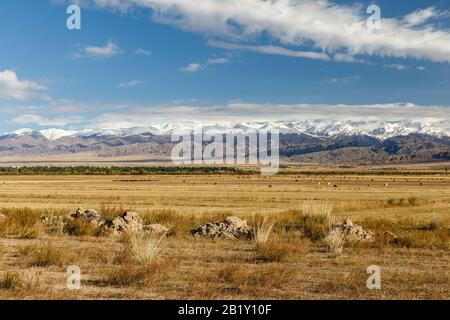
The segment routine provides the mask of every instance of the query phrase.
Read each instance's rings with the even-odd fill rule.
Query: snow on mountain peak
[[[302,121],[238,122],[221,122],[201,123],[203,128],[203,132],[211,134],[216,133],[225,133],[225,131],[237,133],[242,132],[247,132],[253,130],[278,130],[283,134],[306,134],[311,136],[324,137],[328,137],[340,135],[368,135],[383,140],[396,136],[414,133],[425,134],[437,136],[450,136],[450,125],[444,121],[431,123],[415,121],[388,121],[370,120],[364,121],[346,120],[335,121],[319,119],[310,119]],[[116,136],[124,136],[148,134],[159,135],[170,135],[178,132],[187,131],[192,131],[194,128],[194,122],[174,122],[170,123],[155,123],[144,126],[125,128],[103,129],[86,129],[78,131],[57,129],[53,128],[44,130],[36,131],[27,128],[16,130],[7,134],[21,135],[39,133],[48,139],[53,141],[64,137],[73,136],[87,136],[96,135],[105,136],[109,135]]]
[[[77,131],[66,131],[66,130],[51,128],[53,129],[40,130],[39,133],[40,133],[49,140],[55,140],[59,139],[63,137],[70,136],[77,134]]]

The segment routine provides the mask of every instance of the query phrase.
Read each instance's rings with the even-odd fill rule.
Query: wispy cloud
[[[141,84],[141,82],[137,80],[130,80],[132,81],[128,81],[120,83],[118,87],[121,88],[125,88],[134,87],[140,84]]]
[[[401,71],[407,69],[408,67],[402,64],[385,64],[384,67],[387,68],[395,69]]]
[[[199,63],[195,62],[196,63],[191,63],[188,65],[184,67],[178,69],[179,71],[188,73],[192,73],[207,69],[209,66],[214,65],[225,64],[230,62],[230,60],[226,58],[209,58],[207,62],[203,63]]]
[[[448,14],[448,12],[442,11],[437,10],[435,7],[429,7],[425,9],[419,9],[407,15],[403,18],[402,23],[407,27],[413,27],[422,25],[428,22],[428,21],[442,17]]]
[[[358,75],[353,75],[351,76],[336,78],[325,79],[324,82],[331,84],[348,84],[352,82],[360,80],[362,78]]]
[[[366,25],[367,15],[361,6],[356,6],[336,1],[298,0],[269,1],[253,0],[207,0],[197,1],[175,0],[137,0],[125,3],[130,7],[144,7],[152,10],[154,20],[161,23],[171,24],[188,31],[229,39],[243,43],[263,39],[261,35],[268,34],[283,47],[302,46],[306,44],[332,56],[336,54],[405,58],[425,59],[437,62],[450,62],[450,30],[435,26],[431,28],[423,23],[436,16],[436,10],[430,8],[414,12],[404,17],[382,18],[382,33],[369,30]],[[124,8],[124,1],[116,0],[90,0],[100,8]]]
[[[41,91],[47,88],[45,86],[36,82],[27,80],[19,80],[15,71],[9,70],[0,71],[0,100],[26,100],[35,98],[42,97],[40,91]]]
[[[71,116],[55,118],[46,118],[39,115],[33,114],[25,114],[16,117],[9,122],[21,125],[36,124],[40,126],[64,126],[78,124],[82,122],[83,118],[80,116]]]
[[[109,41],[105,46],[87,46],[81,49],[81,52],[74,54],[73,57],[78,58],[110,58],[117,55],[122,52],[122,51],[118,45],[114,42],[113,41]]]
[[[228,43],[221,41],[211,40],[207,43],[213,47],[225,49],[230,50],[243,50],[257,52],[267,54],[279,55],[292,57],[299,58],[303,58],[325,60],[331,60],[330,56],[325,53],[316,52],[308,51],[300,51],[287,49],[283,47],[276,46],[260,45],[245,45],[232,43]]]
[[[152,53],[150,50],[142,49],[144,48],[140,48],[135,51],[136,56],[137,55],[145,56],[149,56],[153,54]]]

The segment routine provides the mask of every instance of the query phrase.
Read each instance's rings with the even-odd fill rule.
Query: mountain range
[[[280,130],[280,156],[293,161],[332,164],[380,164],[443,161],[450,160],[450,128],[444,124],[439,127],[418,121],[340,121],[307,120],[301,121],[247,122],[211,123],[203,124],[203,133],[215,134],[227,132],[244,133],[253,129]],[[88,153],[99,157],[112,158],[116,157],[137,156],[147,159],[169,159],[174,145],[171,141],[171,135],[181,131],[192,131],[192,122],[174,122],[127,128],[108,129],[65,130],[52,128],[43,130],[21,129],[0,135],[0,157],[4,156],[51,155],[84,154]]]

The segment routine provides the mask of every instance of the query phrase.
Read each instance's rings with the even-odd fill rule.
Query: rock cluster
[[[222,221],[210,222],[199,226],[191,231],[191,234],[195,237],[207,237],[215,239],[216,238],[223,238],[232,240],[239,239],[251,239],[253,236],[253,228],[247,225],[247,222],[237,217],[231,216]]]
[[[144,224],[142,219],[137,212],[125,212],[117,217],[109,221],[106,221],[102,226],[107,232],[115,234],[125,232],[141,232],[144,228]]]
[[[142,232],[144,231],[164,234],[168,232],[170,229],[162,225],[156,224],[145,225],[142,219],[137,212],[133,212],[127,211],[111,220],[104,220],[99,213],[92,209],[87,209],[79,208],[68,216],[70,220],[81,219],[88,223],[93,224],[107,233],[116,234],[134,232]]]
[[[69,215],[69,220],[74,220],[81,219],[86,222],[89,223],[93,224],[99,227],[103,226],[105,223],[101,216],[96,210],[90,209],[84,209],[80,207],[74,212]]]
[[[371,241],[373,238],[373,232],[364,230],[360,225],[354,224],[350,219],[346,219],[342,222],[337,224],[332,225],[327,236],[327,237],[340,235],[344,241]]]

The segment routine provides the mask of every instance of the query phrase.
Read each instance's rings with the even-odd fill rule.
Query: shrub
[[[165,267],[163,263],[155,261],[154,262],[143,264],[137,265],[129,264],[117,266],[110,269],[107,273],[105,280],[107,284],[115,286],[146,286],[150,285],[154,283],[160,278],[161,274]]]
[[[33,270],[29,270],[23,273],[14,272],[7,272],[0,280],[0,290],[24,291],[28,291],[27,292],[35,290],[40,287],[40,280],[37,274]]]
[[[34,239],[39,237],[43,232],[43,227],[40,221],[40,214],[37,212],[27,208],[23,209],[8,209],[4,211],[8,214],[8,218],[1,222],[0,223],[0,235],[5,236],[15,236],[21,239]]]
[[[62,266],[65,262],[65,258],[64,254],[61,250],[56,248],[52,243],[48,242],[43,245],[31,245],[19,248],[19,253],[23,256],[28,257],[27,266],[32,267]]]
[[[87,236],[96,237],[104,235],[104,233],[99,227],[94,224],[84,221],[80,219],[75,219],[73,220],[69,220],[65,226],[65,233],[66,231],[69,235],[76,236]]]
[[[274,226],[274,222],[267,222],[269,221],[265,218],[263,221],[259,223],[255,229],[253,238],[257,245],[261,245],[266,244],[272,231]]]
[[[324,240],[326,244],[329,251],[336,255],[340,255],[342,254],[345,241],[344,237],[341,231],[335,230],[335,231],[328,233]]]
[[[277,243],[272,241],[272,242],[257,244],[255,250],[255,260],[258,262],[279,262],[283,261],[294,251],[294,247],[289,244],[283,244]]]

